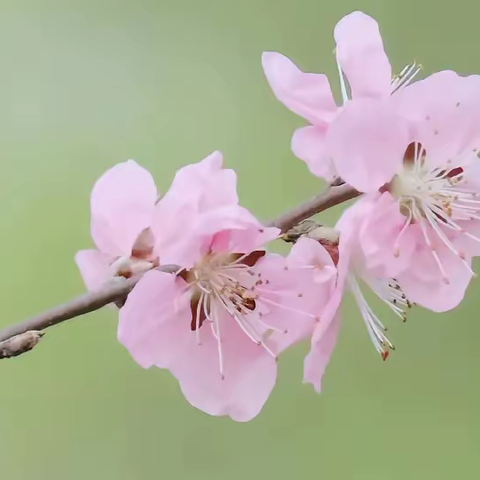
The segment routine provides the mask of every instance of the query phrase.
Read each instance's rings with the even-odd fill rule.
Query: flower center
[[[463,167],[452,166],[452,160],[447,161],[445,165],[433,166],[429,164],[427,153],[421,144],[416,142],[409,145],[405,154],[404,163],[402,172],[395,176],[387,189],[398,202],[399,211],[406,217],[406,221],[397,238],[394,245],[394,255],[399,256],[399,242],[403,234],[410,225],[414,223],[419,225],[426,244],[431,251],[441,273],[444,282],[448,284],[449,279],[438,255],[437,250],[438,241],[443,244],[460,259],[467,269],[474,275],[469,264],[464,258],[464,254],[456,248],[452,242],[452,234],[462,234],[480,242],[480,240],[465,230],[458,221],[480,219],[480,208],[479,193],[469,188]]]
[[[267,351],[275,359],[277,354],[270,349],[268,339],[273,332],[284,334],[288,331],[271,324],[269,319],[275,308],[317,319],[315,315],[295,309],[282,303],[282,297],[294,296],[302,297],[302,293],[275,288],[274,283],[263,277],[256,267],[257,261],[265,255],[266,251],[255,251],[247,254],[233,253],[208,253],[189,270],[184,270],[178,273],[187,283],[186,289],[191,297],[191,316],[190,330],[195,333],[198,345],[201,345],[201,333],[206,326],[210,327],[218,345],[218,354],[220,375],[224,378],[223,341],[224,334],[222,324],[226,313],[252,341]]]

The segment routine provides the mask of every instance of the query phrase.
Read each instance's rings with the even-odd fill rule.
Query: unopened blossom
[[[266,252],[264,244],[278,236],[278,229],[264,227],[246,210],[236,204],[204,212],[195,207],[196,213],[189,217],[190,223],[185,224],[182,217],[176,210],[190,211],[190,207],[179,197],[178,206],[174,200],[169,201],[170,219],[176,219],[182,238],[172,238],[171,254],[180,268],[176,275],[154,270],[147,272],[132,291],[120,313],[118,338],[137,362],[146,369],[152,366],[169,369],[178,380],[183,393],[192,405],[212,415],[227,415],[238,421],[247,421],[257,415],[270,394],[275,382],[277,355],[295,341],[311,335],[321,312],[334,288],[336,270],[326,250],[315,241],[306,239],[293,248],[288,258]],[[215,196],[217,190],[211,190],[210,195]],[[163,244],[164,250],[169,250],[169,245]]]
[[[132,160],[130,160],[110,168],[95,184],[91,196],[91,234],[97,249],[79,251],[76,255],[76,261],[88,290],[95,290],[111,279],[121,277],[128,277],[148,270],[158,264],[158,256],[153,252],[154,240],[150,227],[153,219],[153,213],[158,196],[154,181],[149,172]]]
[[[370,161],[375,163],[375,170],[369,172],[368,188],[378,189],[382,184],[383,177],[394,175],[401,162],[401,148],[408,135],[405,125],[392,109],[388,101],[390,97],[409,85],[420,69],[416,64],[405,67],[398,76],[392,77],[392,70],[384,49],[378,25],[374,19],[361,12],[353,12],[339,21],[335,28],[336,56],[344,106],[337,107],[333,97],[327,77],[322,74],[304,73],[285,56],[275,52],[264,52],[262,59],[263,67],[268,81],[276,97],[288,108],[309,121],[311,125],[297,129],[292,138],[291,147],[294,154],[305,162],[312,173],[329,181],[338,176],[361,191],[367,191],[364,175],[352,174],[349,162],[336,158],[335,148],[342,133],[337,126],[337,120],[345,110],[353,109],[368,118],[383,117],[379,129],[374,133],[357,125],[356,137],[370,136],[387,139],[391,143],[397,142],[398,151],[396,161],[385,162],[380,142],[370,153]],[[350,159],[361,165],[364,159],[355,155],[355,149],[351,147]]]

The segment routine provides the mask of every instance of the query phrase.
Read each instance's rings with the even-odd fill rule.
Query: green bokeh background
[[[76,295],[84,289],[72,258],[77,249],[89,247],[89,195],[94,179],[117,162],[133,157],[153,173],[161,190],[166,190],[177,167],[199,160],[215,149],[223,150],[227,165],[238,171],[241,200],[261,218],[268,219],[320,190],[321,185],[289,151],[290,133],[303,122],[274,99],[263,77],[260,60],[262,50],[280,50],[306,70],[327,72],[338,94],[331,30],[340,17],[359,8],[378,19],[395,70],[415,59],[424,65],[425,73],[450,67],[462,73],[480,72],[478,16],[480,5],[470,0],[450,2],[425,1],[217,0],[62,1],[2,0],[0,4],[0,182],[2,325],[14,322]],[[342,333],[320,396],[301,384],[302,360],[308,346],[301,345],[281,357],[278,384],[261,414],[251,423],[239,424],[225,418],[211,418],[187,405],[174,379],[167,371],[140,369],[116,340],[116,312],[109,308],[52,329],[33,353],[0,364],[0,479],[11,480],[35,479],[64,480],[303,478],[340,479],[430,479],[479,478],[480,428],[478,371],[480,367],[477,281],[472,283],[466,301],[452,313],[439,315],[417,310],[404,325],[379,306],[398,349],[385,364],[378,360],[354,305],[345,302]],[[332,224],[341,211],[337,209],[321,217]]]

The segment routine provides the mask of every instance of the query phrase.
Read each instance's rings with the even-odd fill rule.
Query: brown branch
[[[274,226],[281,229],[283,233],[296,225],[302,221],[312,216],[360,195],[360,193],[347,184],[343,184],[338,186],[332,186],[316,196],[300,205],[291,209],[284,213],[268,224],[270,226]]]
[[[137,282],[141,279],[142,274],[131,278],[105,285],[103,288],[95,292],[86,293],[62,304],[54,307],[21,323],[4,328],[0,332],[0,351],[5,340],[26,332],[42,330],[68,320],[99,309],[107,305],[123,298],[133,289]],[[172,265],[159,266],[159,270],[171,273],[177,271],[179,267]]]
[[[7,358],[19,355],[30,350],[37,344],[41,337],[41,331],[70,319],[95,311],[111,303],[122,302],[142,276],[141,275],[122,281],[108,284],[96,292],[86,293],[31,318],[21,323],[4,328],[0,332],[0,358]],[[279,227],[283,233],[303,220],[334,206],[356,197],[360,194],[350,186],[345,184],[338,186],[332,186],[323,192],[297,207],[285,212],[267,225]],[[161,271],[173,273],[180,267],[172,265],[158,267]]]

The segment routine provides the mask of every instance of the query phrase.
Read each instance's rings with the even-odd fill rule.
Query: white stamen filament
[[[280,304],[270,299],[264,298],[265,297],[260,297],[259,296],[258,301],[269,304],[273,306],[281,308],[284,310],[294,313],[306,316],[315,319],[319,318],[317,316],[310,313],[299,310],[292,307],[289,307],[285,305]]]
[[[406,65],[401,72],[392,79],[391,84],[391,91],[392,95],[396,90],[397,92],[400,88],[404,88],[410,84],[420,71],[423,67],[415,62],[410,65]]]
[[[337,56],[337,61],[336,59],[340,82],[340,86],[343,104],[345,104],[349,99],[346,86],[345,78],[339,62]]]
[[[196,312],[196,323],[195,327],[196,329],[195,331],[197,344],[200,345],[200,319],[202,307],[204,306],[205,292],[204,294],[203,290],[198,301]]]
[[[356,301],[366,325],[369,336],[376,350],[382,357],[385,361],[388,355],[388,349],[394,350],[395,348],[385,334],[386,329],[383,324],[371,309],[363,295],[356,279],[353,275],[350,275],[347,281]]]

